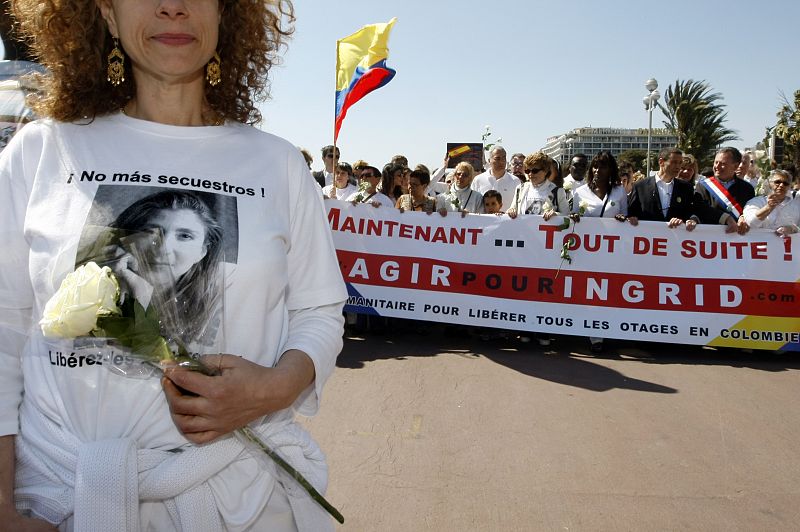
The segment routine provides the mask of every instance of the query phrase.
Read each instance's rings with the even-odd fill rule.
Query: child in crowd
[[[492,214],[501,215],[505,213],[502,210],[502,196],[500,192],[495,190],[489,190],[483,194],[484,208],[485,214]]]

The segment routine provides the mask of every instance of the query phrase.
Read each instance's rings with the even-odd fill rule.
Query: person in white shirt
[[[639,220],[652,221],[665,221],[671,229],[684,224],[687,231],[693,231],[698,222],[694,200],[695,194],[690,184],[677,178],[683,162],[683,152],[676,148],[663,148],[658,157],[659,169],[657,174],[635,182],[628,203],[628,218],[634,226]]]
[[[520,184],[520,180],[506,170],[507,162],[506,150],[500,146],[496,146],[491,149],[489,159],[489,169],[485,172],[475,177],[471,186],[482,195],[489,190],[496,190],[501,193],[503,199],[503,203],[507,205],[512,201],[515,189]]]
[[[571,200],[573,191],[586,182],[584,181],[588,168],[588,156],[580,152],[572,157],[569,169],[570,173],[564,178],[563,186],[565,190],[568,200]]]
[[[446,153],[442,166],[433,173],[431,175],[431,179],[426,192],[428,195],[435,196],[448,192],[451,183],[446,182],[445,179],[449,162],[449,157]],[[418,168],[423,165],[418,165],[417,170]]]
[[[519,215],[542,215],[544,219],[548,220],[557,214],[567,215],[570,211],[564,189],[547,179],[551,166],[551,158],[542,152],[537,152],[526,157],[524,164],[524,170],[528,177],[528,181],[519,185],[516,189],[512,200],[505,214],[514,219]]]
[[[386,195],[376,190],[376,188],[382,177],[380,170],[372,166],[364,166],[359,174],[360,184],[358,190],[345,199],[348,202],[370,204],[375,207],[394,207],[394,202]]]
[[[573,194],[573,204],[571,212],[590,217],[612,217],[624,221],[627,217],[628,208],[627,193],[621,183],[618,167],[615,159],[609,151],[601,151],[593,158],[589,168],[589,176],[586,183],[577,188]]]
[[[743,216],[751,228],[757,228],[774,229],[777,234],[784,236],[798,232],[800,224],[800,198],[790,195],[790,187],[792,182],[791,173],[780,169],[772,172],[769,181],[772,192],[765,196],[756,196],[749,201],[744,208]]]
[[[457,212],[479,214],[483,214],[483,195],[471,187],[475,172],[471,164],[466,162],[461,162],[454,168],[454,180],[449,191],[436,197],[437,203],[437,210],[442,214],[446,214],[446,212]]]
[[[581,216],[613,218],[623,222],[627,219],[627,193],[621,182],[617,163],[610,151],[601,151],[593,158],[589,167],[587,182],[573,191],[572,212]],[[603,338],[597,337],[589,337],[592,352],[597,353],[603,351]],[[635,221],[631,221],[635,226]]]
[[[251,126],[261,121],[256,95],[266,95],[272,70],[294,20],[292,3],[194,1],[174,2],[13,0],[14,16],[48,74],[41,79],[44,98],[30,102],[39,119],[24,126],[0,154],[0,451],[0,524],[3,530],[159,531],[283,530],[334,531],[333,523],[319,504],[265,455],[252,452],[231,433],[247,426],[323,493],[328,480],[324,456],[294,416],[314,414],[342,345],[344,303],[347,297],[320,193],[301,154],[293,144]],[[95,317],[82,329],[52,335],[37,325],[59,287],[93,252],[117,256],[117,273],[131,289],[125,301],[110,293],[108,297],[150,342],[160,338],[160,360],[170,359],[170,350],[191,350],[215,375],[172,365],[143,374],[137,356],[154,361],[147,352],[125,347],[124,332],[103,331],[113,339],[90,337]],[[73,321],[50,313],[45,321]],[[113,245],[101,236],[106,230],[115,237]],[[146,332],[138,327],[145,309]],[[146,238],[126,231],[144,229]]]
[[[324,199],[331,199],[344,200],[358,191],[358,188],[350,182],[353,178],[353,170],[349,163],[342,162],[337,164],[335,173],[334,182],[330,185],[325,186],[322,190]]]

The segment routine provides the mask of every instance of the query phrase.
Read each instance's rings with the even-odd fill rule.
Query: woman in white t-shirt
[[[511,218],[515,218],[519,215],[528,215],[533,214],[542,216],[544,220],[548,220],[557,214],[569,215],[569,205],[564,189],[548,179],[548,176],[551,172],[551,158],[542,152],[537,152],[527,156],[524,162],[524,171],[528,177],[527,181],[518,185],[515,191],[512,203],[505,213]]]
[[[267,94],[268,74],[293,27],[294,11],[291,1],[250,3],[213,0],[178,2],[16,0],[13,5],[16,22],[46,71],[33,110],[43,119],[27,124],[0,155],[0,420],[0,521],[7,530],[195,530],[334,530],[330,517],[311,495],[263,454],[249,451],[232,433],[247,426],[323,493],[328,481],[324,456],[308,433],[294,421],[297,413],[313,415],[342,345],[344,288],[318,188],[298,150],[290,143],[251,126],[261,120],[254,96]],[[191,327],[179,331],[192,355],[214,370],[210,376],[171,365],[162,374],[137,372],[137,352],[111,329],[94,332],[111,340],[80,335],[46,338],[38,322],[64,279],[91,258],[110,265],[125,297],[146,312],[121,317],[149,326],[131,333],[150,338],[176,333],[158,300],[173,301]],[[51,319],[69,321],[77,307],[67,307]]]
[[[359,189],[350,181],[354,180],[353,170],[350,164],[345,162],[339,162],[334,171],[334,180],[332,184],[326,186],[322,189],[324,198],[329,199],[345,200],[351,195]]]

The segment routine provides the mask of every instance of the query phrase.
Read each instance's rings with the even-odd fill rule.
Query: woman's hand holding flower
[[[207,443],[236,430],[265,415],[291,406],[297,398],[314,380],[315,372],[312,360],[302,351],[291,350],[286,352],[274,368],[268,368],[234,355],[214,355],[203,357],[203,363],[208,367],[222,371],[219,375],[211,376],[179,367],[166,368],[162,384],[175,425],[189,441],[199,444]]]

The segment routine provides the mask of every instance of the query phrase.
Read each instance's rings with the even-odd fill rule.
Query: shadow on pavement
[[[604,353],[597,355],[590,353],[588,340],[582,337],[560,336],[548,347],[540,347],[536,342],[521,343],[513,332],[484,342],[470,328],[407,320],[399,320],[389,332],[346,335],[344,348],[336,363],[339,368],[362,369],[369,362],[380,360],[403,360],[410,357],[426,357],[450,354],[472,357],[481,356],[526,375],[549,381],[594,391],[625,389],[654,393],[677,393],[677,389],[628,377],[600,361],[606,359],[627,363],[707,365],[738,367],[774,372],[800,369],[800,358],[792,353],[778,353],[763,351],[746,352],[736,349],[717,349],[671,344],[606,340]]]

